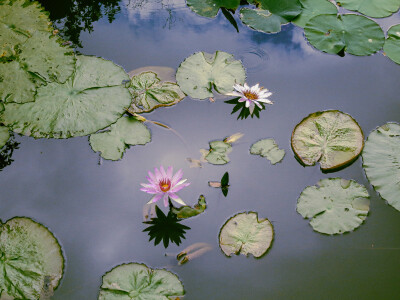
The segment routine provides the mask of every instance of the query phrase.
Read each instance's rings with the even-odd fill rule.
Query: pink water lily
[[[176,193],[186,186],[190,185],[190,183],[186,183],[186,179],[182,179],[183,173],[181,169],[174,175],[172,166],[168,167],[166,172],[162,165],[159,170],[155,167],[154,174],[149,171],[146,177],[149,183],[140,183],[144,187],[139,190],[154,195],[148,203],[154,203],[162,198],[166,208],[168,205],[168,198],[169,198],[182,205],[186,205],[182,200]]]

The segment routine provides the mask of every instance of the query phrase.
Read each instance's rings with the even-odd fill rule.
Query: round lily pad
[[[10,137],[9,130],[7,127],[1,126],[0,127],[0,149],[6,144]]]
[[[242,254],[246,256],[251,253],[255,257],[260,257],[266,253],[272,242],[274,234],[273,227],[268,219],[258,219],[258,214],[254,212],[244,212],[236,215],[227,220],[226,222],[222,227],[219,234],[219,244],[221,249],[227,256],[231,256],[231,254]]]
[[[318,15],[325,14],[331,14],[336,15],[338,11],[335,5],[331,2],[327,0],[299,0],[302,6],[302,10],[300,15],[291,22],[300,27],[304,28],[310,19]]]
[[[71,77],[63,84],[53,82],[39,88],[35,97],[35,102],[21,104],[9,103],[5,104],[5,110],[1,116],[2,122],[16,132],[37,138],[66,138],[91,134],[110,125],[118,120],[129,106],[131,102],[131,95],[122,82],[130,79],[124,70],[110,61],[95,57],[85,56],[77,56],[75,71]]]
[[[297,212],[301,214],[304,218],[311,219],[310,224],[316,232],[328,234],[340,234],[351,231],[360,226],[367,217],[369,210],[369,195],[367,189],[363,186],[352,180],[347,180],[339,178],[330,178],[320,180],[317,186],[310,186],[304,189],[300,195],[297,205]]]
[[[284,158],[285,154],[285,150],[279,148],[274,139],[270,138],[271,139],[263,139],[258,141],[251,146],[250,150],[250,154],[257,155],[264,157],[269,160],[271,164],[275,164],[279,162]]]
[[[267,10],[242,8],[240,11],[240,18],[244,24],[255,30],[267,33],[276,33],[281,31],[281,25],[289,23],[289,21],[277,15],[273,14]]]
[[[365,147],[362,154],[364,170],[370,182],[374,187],[387,202],[396,209],[400,211],[400,125],[396,123],[387,123],[371,132],[365,144]]]
[[[234,83],[243,84],[246,77],[245,69],[240,61],[234,59],[233,55],[221,51],[217,51],[213,54],[209,54],[204,52],[198,52],[190,56],[183,61],[177,70],[176,75],[177,82],[183,92],[193,98],[204,99],[213,96],[213,87],[219,94],[225,94],[232,92]]]
[[[398,11],[400,6],[400,0],[341,0],[337,1],[338,5],[339,5],[346,9],[359,12],[370,17],[375,18],[382,18],[387,17]]]
[[[296,156],[304,165],[309,166],[313,165],[317,162],[319,162],[322,170],[328,171],[343,167],[355,160],[362,151],[364,144],[364,138],[362,130],[355,120],[349,115],[336,110],[325,111],[313,113],[306,117],[297,125],[293,131],[291,141],[292,148]]]
[[[400,64],[400,24],[398,24],[391,27],[390,28],[387,33],[387,38],[384,45],[383,50],[386,56],[390,58],[393,61],[398,64]]]
[[[220,8],[224,8],[234,10],[236,10],[240,3],[240,0],[187,0],[187,4],[191,9],[193,11],[197,14],[201,16],[212,18],[213,18],[217,15]]]
[[[384,34],[380,26],[374,21],[363,16],[352,14],[346,14],[337,16],[329,14],[323,14],[311,18],[305,27],[305,35],[311,45],[320,50],[327,53],[338,54],[344,51],[350,54],[362,56],[365,55],[370,55],[380,50],[384,43]]]
[[[57,287],[63,275],[64,261],[61,248],[58,242],[51,232],[44,226],[29,219],[24,217],[18,217],[10,220],[5,223],[0,223],[0,289],[1,299],[7,295],[12,299],[49,299],[53,292]]]
[[[301,5],[299,1],[300,0],[254,0],[253,3],[263,9],[269,11],[273,14],[281,17],[288,21],[290,21],[295,18],[301,13],[302,9]]]
[[[176,275],[163,269],[152,269],[143,264],[133,263],[119,265],[114,268],[103,276],[102,283],[98,299],[101,300],[149,300],[153,299],[162,300],[169,300],[173,297],[183,296],[185,294],[184,289],[182,284]]]

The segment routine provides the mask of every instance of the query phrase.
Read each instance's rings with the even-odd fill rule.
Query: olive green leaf
[[[205,155],[205,159],[211,164],[220,165],[228,163],[230,160],[228,156],[227,155],[232,151],[232,147],[230,144],[223,141],[213,141],[209,143],[210,149],[207,155]]]
[[[387,17],[398,11],[400,6],[400,0],[338,0],[337,2],[339,6],[341,6],[346,9],[359,12],[367,16],[374,18],[382,18]]]
[[[305,35],[312,46],[326,53],[339,54],[344,51],[350,54],[361,56],[366,55],[370,55],[380,50],[384,43],[384,34],[380,26],[374,21],[363,16],[352,14],[337,15],[323,14],[311,18],[305,27]]]
[[[234,10],[236,10],[240,3],[240,0],[187,0],[187,4],[191,9],[193,11],[197,14],[201,16],[212,18],[213,18],[217,15],[220,8],[224,8]]]
[[[304,28],[310,19],[318,15],[325,14],[331,14],[336,15],[338,11],[335,5],[331,2],[327,0],[300,0],[302,8],[301,14],[296,17],[292,22],[293,23],[298,26]]]
[[[169,300],[173,297],[183,296],[185,293],[182,283],[176,275],[163,269],[152,269],[143,264],[133,263],[119,265],[104,275],[98,299],[101,300],[147,300],[145,299]]]
[[[131,102],[131,96],[128,89],[121,84],[125,80],[129,80],[128,76],[122,68],[109,61],[100,58],[81,55],[77,57],[75,71],[71,77],[64,83],[53,82],[38,88],[35,98],[35,102],[20,104],[10,103],[5,104],[5,110],[1,116],[1,121],[15,132],[38,138],[66,138],[91,134],[110,125],[119,119]]]
[[[192,217],[198,215],[203,212],[206,208],[207,207],[206,203],[205,198],[202,194],[201,196],[200,194],[197,205],[196,203],[193,208],[189,206],[182,206],[178,208],[172,207],[171,210],[175,215],[176,213],[177,218],[184,219]]]
[[[132,117],[122,117],[115,123],[111,125],[108,131],[92,134],[89,139],[90,144],[94,152],[100,151],[102,157],[111,160],[117,160],[121,159],[126,149],[127,148],[132,145],[143,145],[151,141],[151,134],[148,128],[141,122]]]
[[[364,137],[361,129],[355,120],[349,115],[336,110],[325,111],[313,113],[306,117],[297,125],[293,131],[291,141],[292,148],[296,156],[304,165],[309,166],[319,162],[322,170],[333,170],[345,166],[355,160],[361,152],[364,145]]]
[[[389,28],[387,35],[388,36],[386,40],[384,45],[383,50],[386,56],[390,58],[393,61],[398,64],[400,64],[400,23]]]
[[[273,227],[268,219],[258,219],[258,214],[254,212],[244,212],[235,215],[226,221],[226,222],[222,227],[219,234],[219,244],[221,249],[227,256],[231,256],[231,254],[242,254],[246,256],[251,253],[255,257],[260,257],[266,253],[272,242],[274,234]]]
[[[242,64],[239,60],[234,60],[233,55],[221,51],[217,51],[213,54],[209,54],[204,52],[198,52],[190,56],[183,61],[177,70],[176,75],[177,82],[183,92],[193,98],[204,99],[213,96],[213,87],[219,94],[225,94],[232,92],[234,83],[243,84],[246,77],[245,70]]]
[[[302,9],[301,5],[299,1],[300,0],[256,0],[255,3],[258,6],[262,9],[267,10],[271,13],[284,19],[288,21],[290,21],[295,18],[301,13]]]
[[[57,287],[63,275],[64,261],[61,248],[58,242],[51,232],[44,226],[29,219],[24,217],[17,217],[10,220],[3,224],[0,222],[0,296],[1,299],[19,299],[49,299],[53,292]]]
[[[340,178],[329,178],[318,181],[318,186],[310,186],[305,188],[300,195],[297,205],[297,212],[301,214],[304,218],[311,219],[310,224],[316,232],[328,234],[340,234],[351,231],[360,226],[367,216],[369,209],[369,195],[367,189],[363,186],[352,180],[347,180]]]
[[[273,14],[267,10],[242,8],[240,11],[240,18],[243,23],[253,29],[259,31],[267,33],[276,33],[281,31],[281,25],[286,25],[289,21],[277,15]]]
[[[174,105],[183,99],[185,95],[176,83],[170,82],[161,82],[156,73],[152,72],[145,72],[132,77],[129,89],[133,97],[133,99],[130,110],[135,113],[149,112],[159,107],[166,106],[170,106]]]
[[[400,211],[400,125],[396,123],[387,123],[371,132],[365,144],[365,147],[362,154],[363,160],[363,166],[369,181],[384,199],[393,207]]]
[[[0,149],[6,144],[10,137],[9,129],[8,128],[4,126],[0,126]]]
[[[252,145],[250,149],[250,153],[254,155],[259,155],[266,158],[267,159],[272,163],[270,164],[275,164],[279,162],[284,158],[285,154],[285,150],[283,149],[279,149],[278,145],[276,144],[275,140],[270,138],[271,139],[263,139],[258,141]]]

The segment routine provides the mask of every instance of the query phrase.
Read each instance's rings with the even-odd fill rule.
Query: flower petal
[[[167,177],[167,175],[163,166],[160,166],[160,171],[163,178],[164,179],[168,178]]]
[[[173,193],[169,193],[170,198],[179,204],[184,205],[186,205],[180,197]]]
[[[171,180],[173,173],[173,167],[171,166],[170,165],[167,169],[166,176],[167,174],[167,178]]]
[[[254,102],[252,102],[249,108],[250,114],[254,114],[253,113],[255,106]]]
[[[156,178],[154,174],[149,171],[148,174],[148,176],[153,180],[151,181],[156,182]]]
[[[256,101],[253,102],[256,104],[261,110],[262,108],[261,104]]]
[[[165,193],[163,197],[164,206],[167,207],[168,207],[168,195],[170,194],[166,193]]]
[[[259,102],[261,102],[269,104],[273,104],[273,102],[271,100],[267,99],[258,99]]]
[[[179,183],[171,188],[170,191],[170,192],[174,193],[179,191],[183,188],[190,185],[190,183],[184,183],[181,181],[183,183]],[[183,180],[186,181],[186,180],[187,179]]]
[[[183,172],[181,168],[180,170],[178,170],[176,174],[172,177],[171,182],[171,186],[177,185],[175,184],[180,181],[183,175]]]
[[[251,106],[252,102],[251,100],[247,100],[245,104],[246,107],[249,108]]]
[[[152,190],[145,188],[141,188],[140,190],[149,194],[159,194],[159,191]]]
[[[161,199],[163,195],[162,194],[158,194],[154,196],[153,196],[149,202],[147,204],[155,203],[156,202]]]
[[[155,173],[156,181],[157,183],[162,180],[162,176],[160,172],[156,167],[155,169]]]

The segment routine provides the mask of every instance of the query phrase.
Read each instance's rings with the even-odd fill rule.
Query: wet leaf
[[[362,56],[366,55],[370,55],[380,50],[384,43],[384,34],[380,26],[375,22],[363,16],[352,14],[346,14],[337,16],[325,14],[312,17],[305,27],[305,35],[311,45],[320,50],[327,53],[338,54],[344,51],[350,54]]]
[[[97,152],[100,151],[103,158],[115,161],[121,159],[126,149],[135,145],[144,145],[151,141],[151,134],[148,128],[141,122],[132,117],[122,117],[115,123],[111,125],[108,131],[98,133],[90,135],[89,141],[93,151]]]
[[[227,220],[221,229],[219,235],[219,244],[221,249],[227,256],[231,256],[231,254],[241,254],[246,255],[251,254],[255,257],[260,257],[266,253],[272,242],[274,234],[272,225],[268,219],[258,219],[258,214],[254,212],[244,212],[236,215]]]
[[[290,21],[296,17],[301,13],[302,9],[301,5],[299,1],[300,0],[256,0],[255,3],[259,4],[260,8],[266,10],[270,11],[271,13],[284,19],[288,21]]]
[[[328,234],[340,234],[351,231],[360,226],[367,217],[369,209],[369,194],[365,187],[352,180],[346,180],[339,178],[329,178],[320,180],[317,186],[310,186],[304,189],[298,200],[297,207],[297,212],[301,214],[304,218],[311,219],[310,224],[316,232]]]
[[[292,148],[296,156],[304,165],[309,166],[319,162],[322,170],[333,170],[345,166],[355,160],[361,152],[364,145],[364,137],[361,129],[355,120],[349,115],[336,110],[327,111],[312,113],[301,121],[295,128],[292,134],[291,142]]]
[[[222,187],[226,187],[229,186],[229,173],[227,172],[225,172],[221,179],[221,185]]]
[[[362,154],[363,160],[363,166],[368,179],[382,198],[386,200],[391,206],[400,211],[400,170],[399,166],[400,162],[400,125],[396,123],[388,123],[379,127],[371,132],[365,144],[365,147]]]
[[[289,21],[277,15],[272,14],[267,10],[242,8],[240,11],[240,18],[244,24],[255,30],[267,33],[276,33],[281,31],[281,25],[286,25]]]
[[[197,14],[201,16],[212,18],[214,18],[217,14],[220,8],[224,8],[234,10],[236,10],[240,3],[240,0],[187,0],[187,4],[191,9],[193,11]]]
[[[172,297],[182,296],[185,294],[183,286],[178,277],[174,274],[163,269],[152,269],[143,264],[133,263],[119,265],[103,275],[102,283],[98,299],[101,300],[116,300],[120,299],[143,300],[147,299],[168,300]]]
[[[217,165],[227,164],[230,160],[228,156],[227,156],[232,150],[232,146],[228,143],[226,143],[222,141],[214,141],[209,143],[210,147],[210,149],[208,153],[205,157],[205,158],[209,163]]]
[[[272,163],[270,164],[275,164],[283,160],[283,159],[285,155],[285,150],[283,149],[279,149],[278,145],[276,144],[275,140],[270,138],[271,139],[264,139],[260,140],[252,145],[250,149],[250,153],[254,155],[259,155],[266,158],[267,159]]]
[[[384,45],[383,50],[387,57],[388,57],[393,61],[398,64],[400,64],[400,23],[389,28],[387,35],[388,36],[386,40]]]
[[[75,72],[64,84],[53,82],[39,88],[35,97],[35,102],[20,104],[10,103],[5,105],[5,110],[1,117],[1,121],[15,132],[37,138],[66,138],[91,134],[110,125],[119,119],[131,102],[131,97],[128,89],[122,86],[122,81],[130,79],[123,69],[110,61],[95,57],[85,56],[77,56]]]
[[[8,128],[4,126],[0,126],[0,149],[6,144],[10,137],[9,129]]]
[[[61,248],[58,242],[51,232],[44,226],[29,219],[24,217],[16,217],[3,224],[0,221],[0,255],[1,259],[0,278],[0,288],[1,298],[6,297],[5,293],[13,299],[50,299],[54,289],[57,288],[63,274],[64,262]]]
[[[242,84],[244,83],[246,76],[245,69],[240,61],[234,59],[233,55],[221,51],[217,51],[213,54],[209,54],[204,52],[198,52],[190,56],[183,61],[177,70],[176,76],[177,82],[184,93],[193,98],[206,99],[213,96],[213,87],[219,94],[226,94],[233,91],[233,85],[237,83]]]
[[[178,218],[183,219],[189,218],[200,214],[203,213],[207,206],[206,203],[204,195],[200,195],[197,205],[196,203],[193,208],[189,206],[182,206],[178,208],[173,207],[171,210]]]
[[[298,26],[304,28],[310,19],[318,15],[324,14],[328,14],[337,15],[338,10],[335,5],[331,2],[327,0],[299,0],[302,6],[302,10],[300,15],[295,18],[292,22],[293,23]]]
[[[340,6],[346,9],[359,12],[367,16],[374,18],[382,18],[387,17],[398,11],[400,6],[400,0],[341,0],[337,1]]]

